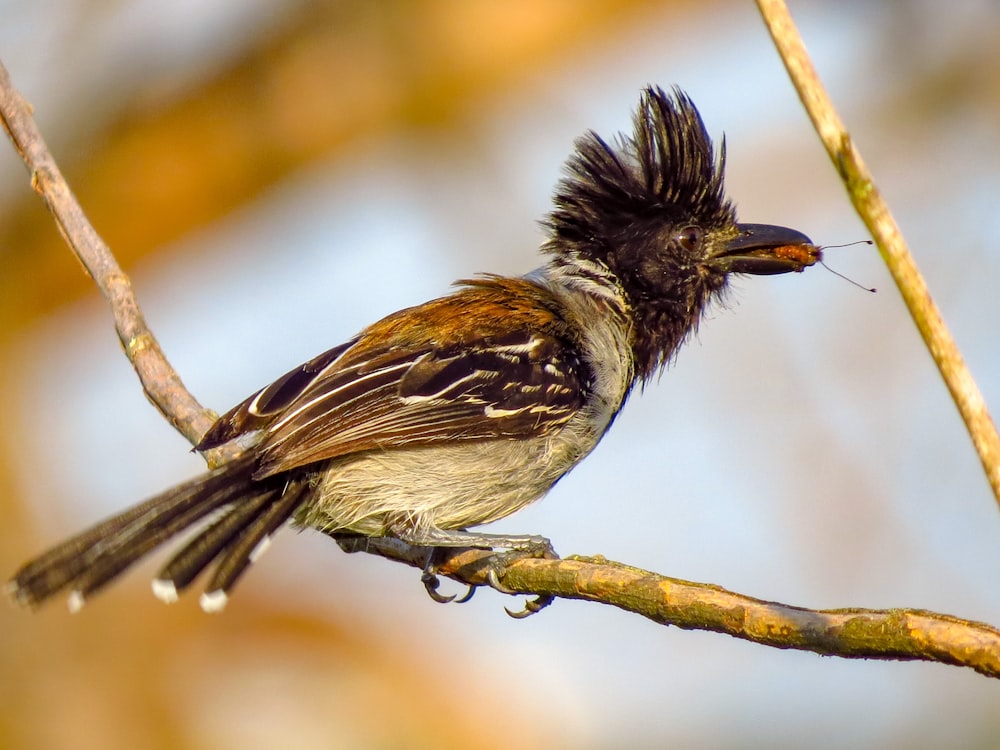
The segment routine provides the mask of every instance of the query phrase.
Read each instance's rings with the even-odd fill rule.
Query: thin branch
[[[1000,677],[1000,632],[987,625],[917,610],[809,610],[758,600],[709,585],[680,581],[599,558],[577,558],[558,560],[517,559],[501,567],[498,580],[506,589],[523,594],[581,599],[606,603],[660,622],[684,628],[709,630],[780,648],[793,648],[853,658],[920,659],[969,667],[989,677]],[[150,400],[171,423],[194,444],[214,419],[187,391],[167,361],[145,323],[129,281],[76,202],[35,125],[29,107],[13,87],[5,69],[0,62],[0,113],[4,126],[32,176],[32,186],[48,204],[64,237],[111,305],[118,334]],[[487,582],[486,571],[500,559],[484,549],[445,551],[438,570],[442,574],[477,587]],[[428,550],[410,547],[392,539],[339,540],[347,551],[364,551],[423,568]]]
[[[854,207],[871,233],[915,323],[949,390],[971,437],[998,504],[1000,504],[1000,438],[985,401],[965,363],[938,309],[897,225],[844,125],[834,108],[813,66],[784,0],[757,0],[757,5],[802,102],[843,181]]]
[[[643,616],[662,625],[717,632],[767,646],[849,658],[888,660],[921,660],[971,668],[987,677],[1000,678],[1000,630],[986,624],[917,609],[848,609],[812,610],[753,598],[712,585],[678,580],[598,557],[573,557],[552,560],[519,558],[501,567],[497,577],[504,588],[516,593],[603,602]],[[437,573],[469,586],[488,586],[487,571],[498,559],[488,550],[462,549],[446,553],[438,562]],[[423,569],[427,558],[426,549],[403,544],[397,540],[356,538],[338,541],[347,552],[365,551]]]
[[[194,445],[213,423],[215,416],[200,405],[184,386],[179,376],[169,363],[145,320],[134,293],[131,282],[86,216],[66,182],[34,121],[31,108],[12,84],[5,66],[0,61],[0,118],[7,133],[30,173],[32,187],[43,199],[51,212],[62,235],[112,308],[116,330],[126,355],[136,371],[146,395],[166,419]]]

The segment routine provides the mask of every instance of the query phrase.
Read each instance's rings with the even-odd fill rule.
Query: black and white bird
[[[486,276],[462,282],[453,294],[390,315],[347,341],[287,373],[219,418],[197,446],[202,451],[237,440],[244,453],[228,464],[183,483],[72,538],[24,565],[7,585],[15,600],[33,606],[68,588],[72,610],[146,554],[183,531],[192,533],[152,583],[156,595],[171,602],[206,569],[212,568],[200,603],[208,611],[222,609],[233,586],[278,529],[289,522],[334,536],[393,537],[412,545],[537,551],[548,545],[544,537],[488,534],[469,529],[507,516],[538,499],[596,447],[634,388],[659,372],[696,328],[708,304],[724,292],[730,274],[778,274],[802,270],[818,260],[820,252],[803,233],[781,227],[737,223],[735,209],[724,193],[724,149],[717,155],[696,107],[682,91],[644,90],[630,135],[609,142],[590,132],[577,141],[545,223],[544,266],[521,278]]]

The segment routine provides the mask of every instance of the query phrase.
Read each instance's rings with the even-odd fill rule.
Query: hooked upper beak
[[[737,235],[725,243],[720,252],[708,261],[712,267],[725,273],[739,273],[767,275],[802,271],[805,267],[813,265],[822,258],[821,249],[815,246],[807,236],[796,230],[779,226],[759,224],[736,224]]]

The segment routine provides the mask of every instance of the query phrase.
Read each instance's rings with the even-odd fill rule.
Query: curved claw
[[[549,606],[556,598],[551,595],[541,595],[533,599],[526,600],[523,610],[517,611],[513,611],[505,606],[504,610],[511,617],[515,619],[524,619],[536,613]],[[499,592],[510,595],[515,595],[519,593],[512,590],[503,585],[499,579],[499,575],[496,568],[492,567],[486,573],[487,580],[490,586]]]
[[[504,586],[500,581],[498,572],[495,567],[490,567],[486,574],[487,581],[493,589],[501,593],[509,595],[515,595],[518,593]]]
[[[505,607],[505,612],[511,617],[515,619],[524,619],[536,613],[549,606],[556,598],[551,595],[540,595],[534,599],[530,599],[525,602],[524,609],[516,612]]]
[[[456,604],[463,604],[471,600],[476,591],[476,586],[469,584],[467,592],[461,597],[454,600]]]
[[[457,597],[454,595],[441,595],[437,590],[440,585],[440,579],[434,574],[425,572],[421,577],[422,582],[428,595],[436,602],[443,604],[452,602]],[[465,602],[471,595],[467,593],[463,598]]]
[[[445,604],[453,602],[459,604],[468,602],[473,596],[477,586],[468,585],[468,589],[460,598],[455,595],[444,595],[439,593],[440,579],[435,575],[431,573],[425,573],[421,576],[421,580],[429,596],[437,603]]]

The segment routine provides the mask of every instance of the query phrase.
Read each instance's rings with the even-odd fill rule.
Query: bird
[[[821,252],[804,233],[781,226],[740,223],[724,188],[725,140],[717,151],[694,102],[682,89],[643,88],[630,131],[607,141],[591,130],[576,141],[543,223],[542,267],[521,277],[482,275],[458,282],[453,293],[392,314],[287,373],[219,417],[195,447],[199,452],[234,443],[241,449],[237,457],[94,526],[21,566],[5,587],[16,602],[33,608],[67,589],[72,612],[149,552],[182,534],[189,535],[153,579],[153,593],[170,603],[210,568],[199,604],[207,611],[223,610],[233,589],[278,530],[286,526],[315,529],[337,539],[385,537],[428,550],[471,546],[508,554],[555,555],[544,536],[482,533],[477,527],[504,518],[537,500],[596,447],[637,386],[643,387],[670,363],[713,302],[724,298],[731,276],[797,273],[819,261]]]

